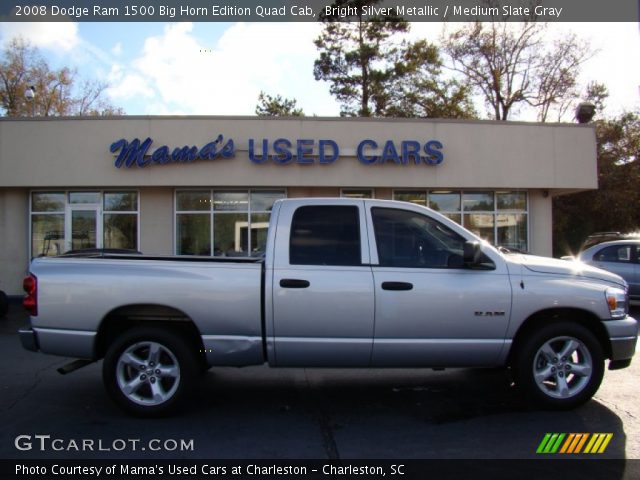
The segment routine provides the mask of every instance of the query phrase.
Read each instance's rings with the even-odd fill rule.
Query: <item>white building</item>
[[[597,187],[596,150],[594,128],[581,125],[508,122],[395,119],[211,117],[98,117],[94,118],[52,118],[0,119],[0,288],[13,296],[21,294],[21,283],[32,257],[83,248],[132,248],[150,254],[246,255],[261,249],[272,202],[280,197],[325,196],[358,196],[411,201],[437,209],[492,242],[538,254],[552,255],[552,196]]]

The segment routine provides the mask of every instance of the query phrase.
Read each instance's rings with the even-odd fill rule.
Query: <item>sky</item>
[[[313,65],[318,53],[313,41],[320,33],[321,25],[310,23],[126,23],[56,22],[52,23],[0,23],[0,44],[4,44],[13,37],[20,35],[38,47],[51,66],[76,68],[81,78],[95,78],[109,83],[107,98],[115,106],[122,107],[128,115],[253,115],[260,91],[295,99],[307,115],[338,116],[341,108],[329,93],[329,84],[314,80]],[[637,56],[640,49],[640,32],[638,23],[557,23],[549,25],[549,39],[569,31],[588,41],[596,53],[583,67],[580,79],[582,86],[593,80],[605,83],[610,93],[606,113],[611,115],[640,106],[640,63]],[[412,23],[410,37],[437,41],[444,28],[456,28],[459,24],[447,25],[432,22]],[[525,111],[513,120],[534,120],[533,114]]]

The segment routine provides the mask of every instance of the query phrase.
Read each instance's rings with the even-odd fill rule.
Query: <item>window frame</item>
[[[460,194],[460,209],[456,211],[449,210],[435,211],[440,214],[445,216],[468,230],[470,229],[465,221],[465,215],[473,214],[486,215],[492,215],[493,219],[493,230],[494,244],[497,246],[502,246],[498,241],[498,217],[501,215],[524,215],[526,228],[526,247],[525,251],[529,251],[531,243],[530,206],[530,194],[528,190],[518,189],[459,189],[437,188],[430,189],[408,188],[401,188],[392,190],[392,198],[396,201],[396,194],[405,192],[422,193],[426,194],[426,202],[428,207],[431,202],[431,194],[446,191]],[[493,210],[466,210],[464,204],[464,197],[465,193],[471,194],[483,192],[491,192],[493,196]],[[498,209],[498,194],[504,194],[523,193],[525,196],[525,205],[524,210],[512,209]],[[459,222],[452,218],[452,214],[461,217]],[[416,205],[420,205],[412,202],[407,202]]]
[[[28,237],[27,239],[28,245],[29,259],[37,258],[33,256],[33,215],[63,215],[63,224],[65,229],[73,208],[82,209],[82,207],[92,207],[96,208],[100,223],[99,229],[100,233],[100,248],[104,248],[104,216],[105,212],[109,214],[117,213],[126,214],[136,214],[136,236],[135,240],[136,246],[135,250],[140,251],[141,232],[140,229],[140,214],[141,194],[139,189],[123,188],[125,189],[113,188],[104,188],[100,189],[90,188],[69,188],[67,187],[62,189],[50,188],[29,189]],[[104,209],[104,193],[136,193],[136,210],[124,211],[118,212]],[[59,193],[64,195],[64,205],[62,210],[58,211],[33,211],[33,195],[40,193]],[[99,203],[70,203],[70,193],[81,193],[83,192],[97,192],[99,195]],[[66,237],[66,232],[64,232],[64,246],[66,252],[68,240]]]
[[[242,188],[188,187],[177,187],[173,189],[173,216],[172,251],[175,256],[190,256],[178,253],[178,223],[177,219],[179,214],[200,214],[209,216],[209,246],[210,256],[216,258],[224,258],[224,256],[214,255],[215,249],[215,216],[219,215],[246,214],[247,228],[247,240],[248,250],[246,258],[251,258],[252,232],[252,216],[256,214],[269,214],[269,219],[273,211],[257,210],[253,210],[251,198],[252,194],[263,192],[280,192],[284,195],[280,198],[288,198],[288,191],[286,187]],[[234,193],[238,193],[242,192],[247,194],[247,210],[231,210],[227,211],[214,209],[214,195],[217,193]],[[178,210],[178,205],[177,201],[179,192],[198,192],[196,191],[208,192],[209,196],[209,206],[208,210]],[[239,257],[245,258],[244,254]]]

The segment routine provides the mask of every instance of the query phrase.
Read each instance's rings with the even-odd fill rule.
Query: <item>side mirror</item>
[[[479,242],[475,241],[465,241],[463,249],[463,259],[465,266],[472,267],[476,265],[480,262],[481,254],[482,254]]]

